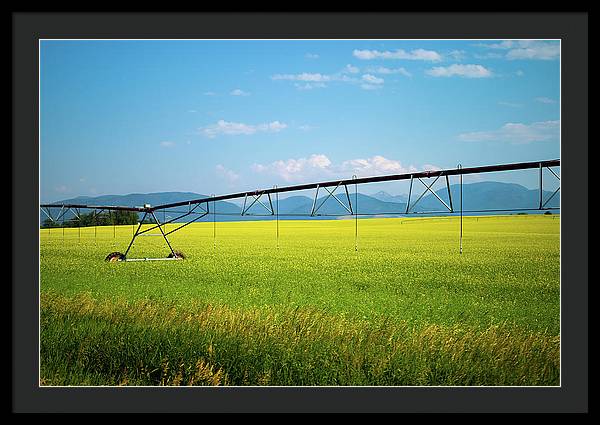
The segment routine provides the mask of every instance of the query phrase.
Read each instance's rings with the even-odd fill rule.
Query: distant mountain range
[[[470,215],[479,214],[479,211],[499,209],[516,211],[523,208],[537,208],[539,204],[539,190],[530,190],[518,184],[495,182],[477,182],[463,185],[463,211],[476,211]],[[54,202],[58,204],[64,203],[113,206],[142,206],[147,203],[153,206],[195,199],[209,198],[208,196],[191,192],[163,192],[159,193],[119,195],[106,195],[95,197],[80,197]],[[353,211],[358,205],[358,212],[384,216],[392,213],[405,212],[408,195],[391,195],[383,191],[370,195],[359,193],[350,195]],[[228,215],[217,215],[217,221],[261,220],[274,218],[269,216],[252,216],[252,214],[267,215],[270,212],[257,202],[247,211],[247,215],[241,216],[242,206],[232,202],[220,201],[216,203],[217,213],[224,213]],[[309,214],[312,208],[314,199],[306,196],[292,196],[279,199],[279,219],[303,219],[293,214]],[[410,211],[425,214],[434,212],[447,211],[443,204],[429,192],[415,205],[424,188],[418,188],[412,192]],[[336,219],[328,215],[349,214],[346,209],[331,197],[324,202],[326,196],[320,195],[315,206],[320,206],[317,219]],[[460,199],[460,185],[450,185],[454,211],[459,211]],[[187,207],[178,207],[158,214],[159,219],[176,218],[178,211],[187,211]],[[446,203],[451,204],[445,187],[434,192]],[[546,207],[556,207],[560,205],[560,191],[551,200]],[[348,208],[348,201],[345,193],[341,191],[335,195]],[[544,202],[552,195],[552,191],[544,191]],[[209,221],[213,219],[211,214],[197,221]],[[268,207],[268,198],[263,196],[260,200]],[[195,216],[188,216],[180,221],[187,221]],[[276,208],[275,197],[272,195],[272,204]],[[69,219],[73,214],[67,214],[64,218]],[[42,221],[47,217],[41,213]],[[248,205],[254,199],[248,198]],[[211,213],[214,205],[210,204]]]

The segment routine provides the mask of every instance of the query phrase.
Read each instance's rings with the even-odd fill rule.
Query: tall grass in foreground
[[[360,386],[385,385],[559,385],[559,336],[511,326],[474,327],[470,326],[427,324],[419,327],[399,322],[392,323],[383,317],[365,321],[346,318],[342,315],[328,315],[317,309],[274,306],[246,309],[200,303],[182,309],[146,300],[101,300],[84,293],[71,297],[45,291],[41,295],[41,385],[353,385]]]

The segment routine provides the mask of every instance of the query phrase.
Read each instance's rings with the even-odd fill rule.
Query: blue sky
[[[408,172],[422,169],[462,167],[560,158],[560,41],[508,40],[268,40],[71,41],[45,40],[40,42],[40,193],[42,203],[78,196],[168,191],[191,191],[204,194],[218,194],[339,178]],[[493,176],[495,180],[514,181],[533,188],[537,183],[536,173]],[[382,189],[394,194],[404,192],[401,187],[373,187],[363,190],[367,193]]]

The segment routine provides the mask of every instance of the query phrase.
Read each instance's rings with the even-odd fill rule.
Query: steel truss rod
[[[452,201],[452,196],[450,188],[449,178],[448,175],[445,176],[447,189],[449,200],[449,205],[450,203],[449,210],[454,213]]]
[[[68,207],[68,210],[72,212],[78,221],[79,219],[80,221],[80,216],[79,212],[80,207]],[[76,219],[72,219],[73,221]]]
[[[549,160],[545,161],[529,162],[465,168],[430,171],[415,173],[388,175],[360,178],[354,180],[350,179],[307,184],[267,189],[260,191],[263,194],[283,193],[287,192],[304,190],[341,185],[346,185],[383,182],[389,181],[406,180],[411,179],[411,177],[418,178],[444,176],[462,175],[504,171],[519,170],[537,168],[541,165],[545,167],[556,166],[560,166],[560,160]],[[203,203],[241,198],[245,197],[248,192],[240,192],[231,194],[172,203],[158,206],[149,209],[157,209],[168,208],[197,203]],[[146,211],[142,207],[141,212]]]
[[[427,192],[428,191],[432,191],[431,192],[435,194],[431,189],[432,186],[436,183],[440,176],[437,176],[433,182],[428,186],[427,184],[422,181],[420,177],[417,177],[418,180],[421,181],[422,184],[425,185],[426,189],[418,198],[414,203],[412,206],[414,208],[416,205],[422,198]],[[407,214],[409,212],[408,208],[407,210]],[[409,204],[410,202],[410,198],[408,202]]]
[[[96,218],[101,214],[103,210],[98,210],[98,212],[95,208],[92,213],[92,219],[95,224],[95,222]]]
[[[318,197],[319,187],[319,186],[317,183],[315,195],[312,205],[311,209],[310,216],[314,216],[316,202]]]
[[[151,214],[157,224],[159,229],[163,236],[170,250],[173,255],[173,257],[177,257],[177,256],[170,243],[165,233],[162,228],[162,227],[164,224],[164,223],[161,225],[160,221],[159,221],[154,212],[153,210],[151,213]]]
[[[201,215],[200,215],[192,220],[183,224],[176,228],[164,234],[167,235],[179,230],[184,227],[185,227],[190,224],[195,222],[200,219],[209,214],[208,212],[205,212]]]
[[[318,188],[315,194],[315,198],[313,202],[313,206],[311,210],[311,216],[314,216],[317,212],[331,196],[347,211],[352,215],[353,214],[352,205],[350,201],[349,191],[348,193],[347,185],[344,185],[346,193],[350,208],[343,203],[335,194],[335,191],[338,189],[342,182],[340,181],[334,188],[333,190],[329,190],[327,186],[323,187],[328,193],[318,207],[314,208],[318,197]]]
[[[142,218],[139,223],[138,227],[132,238],[128,247],[124,254],[124,257],[126,257],[133,244],[134,241],[138,235],[144,221],[148,213],[149,212],[145,212]]]
[[[49,208],[45,207],[41,207],[42,212],[53,222],[54,222],[58,221],[54,219],[51,214],[51,210]],[[62,212],[62,207],[61,210]]]
[[[516,163],[486,166],[431,171],[427,171],[416,173],[398,174],[332,181],[274,188],[258,191],[255,193],[266,194],[281,193],[313,189],[318,189],[322,187],[334,187],[340,185],[347,185],[393,181],[444,176],[475,174],[481,173],[505,171],[530,169],[534,168],[560,166],[560,159],[554,160]],[[58,207],[62,205],[66,208],[79,208],[115,210],[146,212],[175,207],[201,203],[206,203],[241,198],[245,197],[249,192],[240,192],[231,194],[171,203],[152,207],[137,207],[67,204],[42,204],[41,207]]]
[[[249,194],[255,199],[246,209],[246,204],[248,193],[245,194],[244,199],[244,204],[241,213],[242,216],[246,215],[250,216],[255,214],[247,214],[251,207],[258,202],[261,205],[272,215],[276,214],[275,213],[273,207],[271,198],[269,193],[267,193],[268,198],[270,207],[267,207],[259,198],[265,193],[259,193],[259,191],[254,192]]]
[[[423,182],[421,178],[417,178],[426,188],[426,192],[425,190],[424,194],[428,191],[432,193],[450,212],[453,212],[452,207],[447,205],[431,188],[434,185],[435,181],[430,185],[428,187],[425,182]],[[448,176],[446,176],[447,187],[448,193],[450,197],[450,204],[451,202],[450,188],[449,185]],[[436,177],[436,181],[438,180],[440,176]],[[413,205],[414,207],[418,201]]]
[[[196,204],[192,210],[170,220],[163,222],[162,225],[168,224],[185,217],[192,214],[201,204]],[[154,226],[143,231],[139,233],[140,235],[146,233],[159,227],[158,223],[157,225]],[[208,211],[204,210],[206,211],[203,211],[204,215],[208,214]]]
[[[547,200],[542,204],[543,193],[542,180],[542,173],[540,170],[540,208],[538,209],[546,209],[545,207],[554,197],[560,190],[560,184],[557,188]],[[560,178],[550,167],[546,166],[545,168],[547,168],[559,181],[560,183]]]
[[[451,212],[442,210],[438,211],[431,211],[409,212],[408,214],[404,212],[394,211],[388,212],[366,213],[359,213],[358,216],[374,216],[397,215],[401,216],[420,215],[443,214],[450,217],[460,214],[460,211],[455,211]],[[530,208],[521,208],[499,209],[471,210],[463,210],[463,213],[480,213],[495,212],[534,211],[539,211],[539,208],[535,207]],[[560,207],[550,207],[543,210],[560,210]],[[340,216],[345,216],[343,215],[337,215]]]
[[[414,177],[415,176],[411,175],[410,180],[409,192],[408,197],[406,209],[406,213],[408,214],[409,212],[411,195],[412,193],[412,189]]]
[[[41,204],[40,207],[60,207],[62,206],[66,208],[92,209],[96,209],[122,211],[135,211],[143,213],[147,211],[165,208],[164,206],[148,207],[140,207],[118,206],[89,205],[79,204],[61,204],[56,203],[52,204]],[[187,205],[190,201],[186,201],[180,205]],[[192,201],[191,204],[197,203]]]

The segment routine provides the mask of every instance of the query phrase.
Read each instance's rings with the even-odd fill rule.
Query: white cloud
[[[316,88],[322,88],[326,87],[326,84],[318,82],[316,83],[303,83],[305,84],[299,83],[294,83],[294,86],[300,90],[310,90]]]
[[[248,92],[246,92],[238,88],[239,89],[235,89],[230,92],[230,95],[235,96],[248,96],[251,94]]]
[[[298,128],[303,131],[309,131],[317,128],[316,126],[308,125],[309,124],[305,124],[303,125],[299,125]]]
[[[500,53],[494,52],[488,52],[484,54],[473,54],[473,57],[477,59],[503,59],[504,55]]]
[[[360,87],[365,90],[377,90],[382,88],[383,87],[382,85],[378,85],[368,84],[364,83],[366,84],[361,84]]]
[[[231,184],[237,182],[239,179],[239,175],[236,173],[220,164],[219,163],[216,167],[216,169],[217,175],[223,178],[229,182]]]
[[[427,164],[423,165],[423,171],[437,171],[442,170],[442,168],[438,166],[431,164]]]
[[[209,138],[213,138],[219,135],[251,135],[260,132],[264,132],[271,133],[278,132],[286,128],[287,124],[276,121],[264,124],[252,125],[242,123],[228,122],[224,120],[220,120],[215,124],[210,125],[200,129],[201,134]]]
[[[215,92],[209,91],[208,92],[204,92],[203,95],[208,96],[215,96],[216,94]]]
[[[363,74],[361,79],[363,82],[360,87],[365,90],[373,90],[380,89],[384,83],[384,79],[382,78],[376,77],[370,74],[365,74],[364,76]]]
[[[308,158],[304,158],[283,160],[279,160],[267,165],[257,164],[253,164],[252,170],[259,173],[265,173],[275,175],[281,178],[287,182],[296,182],[307,181],[307,179],[322,177],[324,175],[330,176],[332,171],[330,170],[331,162],[327,156],[322,154],[313,154]]]
[[[560,45],[558,41],[523,40],[509,40],[498,43],[488,44],[480,44],[479,46],[497,50],[506,50],[505,58],[509,60],[520,60],[524,59],[539,60],[551,60],[558,59],[560,55]]]
[[[514,73],[518,76],[522,76],[525,75],[524,71],[520,70],[518,70]]]
[[[438,61],[443,60],[440,54],[434,51],[430,51],[422,49],[418,49],[407,52],[401,48],[394,51],[363,50],[355,49],[353,52],[353,56],[362,60],[385,59],[398,59],[413,60]]]
[[[361,158],[344,161],[339,164],[333,164],[327,156],[322,154],[314,154],[307,158],[292,159],[276,161],[266,165],[260,164],[254,164],[251,169],[258,173],[273,175],[283,179],[287,182],[301,182],[316,181],[324,179],[336,179],[349,178],[353,175],[360,177],[388,174],[395,174],[418,171],[414,166],[406,167],[402,166],[399,161],[389,159],[378,155],[365,159]]]
[[[355,74],[360,72],[360,69],[357,67],[349,64],[348,63],[344,69],[344,72],[349,72],[347,73]]]
[[[399,161],[388,159],[382,156],[377,155],[370,158],[362,159],[354,159],[345,161],[341,164],[340,171],[344,173],[351,173],[359,177],[380,175],[385,174],[399,174],[414,171],[416,171],[416,168],[412,166],[407,168],[401,165]]]
[[[426,71],[427,74],[436,77],[447,77],[458,76],[468,78],[484,78],[492,76],[492,72],[481,65],[473,65],[475,64],[464,65],[454,64],[447,67],[435,67]]]
[[[556,100],[551,99],[547,97],[536,97],[534,100],[537,102],[545,104],[555,104],[557,103]]]
[[[521,104],[511,102],[501,101],[500,101],[499,100],[498,105],[510,107],[514,108],[518,108],[524,106]]]
[[[384,74],[388,75],[395,74],[400,74],[409,77],[413,76],[403,67],[395,68],[390,68],[379,66],[381,67],[373,67],[367,68],[367,72],[374,74]]]
[[[302,73],[300,74],[277,74],[270,77],[274,80],[288,80],[293,81],[316,82],[327,82],[332,80],[331,76],[318,73]]]
[[[59,185],[54,188],[55,192],[62,193],[70,193],[71,190],[65,185]]]
[[[507,142],[515,144],[525,144],[538,141],[557,140],[559,135],[560,122],[556,120],[552,121],[536,122],[531,124],[513,123],[507,123],[497,130],[463,133],[458,136],[459,140],[468,142],[491,141],[496,141]]]
[[[294,86],[300,90],[309,90],[315,88],[322,88],[327,87],[326,83],[333,82],[341,82],[352,83],[358,81],[356,78],[345,75],[351,71],[346,67],[340,72],[332,74],[310,73],[305,72],[297,74],[278,74],[271,76],[271,80],[278,80],[295,81]]]
[[[164,148],[171,148],[175,146],[176,145],[175,142],[171,141],[162,141],[161,143],[160,141],[160,146]]]
[[[363,81],[368,84],[382,84],[384,83],[384,79],[382,78],[376,77],[370,74],[365,74],[363,75],[362,76],[362,81]]]
[[[319,58],[319,56],[318,54],[310,53],[306,53],[305,56],[305,58],[314,60]]]
[[[453,60],[458,61],[462,61],[466,56],[466,52],[463,50],[452,50],[445,56],[447,56]]]

